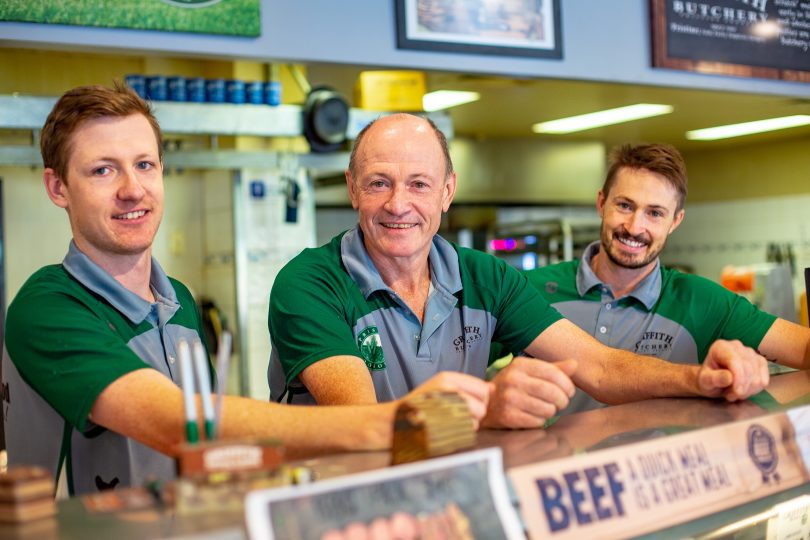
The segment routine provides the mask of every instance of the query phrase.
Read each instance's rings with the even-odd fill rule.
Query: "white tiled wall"
[[[803,268],[810,265],[810,194],[769,197],[722,202],[714,202],[687,204],[685,220],[679,229],[671,236],[664,253],[663,259],[666,264],[685,264],[694,268],[694,272],[719,282],[720,272],[725,265],[747,265],[766,261],[766,251],[768,243],[791,244],[795,255],[797,272],[794,281],[794,289],[797,294],[804,289]]]
[[[205,291],[202,272],[203,235],[201,226],[202,214],[202,175],[196,171],[186,171],[178,174],[168,170],[164,177],[165,201],[164,216],[153,246],[153,254],[167,273],[187,285],[197,297]]]
[[[232,332],[238,331],[235,287],[233,217],[232,205],[233,173],[229,171],[204,171],[202,175],[201,186],[202,225],[203,247],[202,272],[203,290],[206,297],[215,303],[224,319],[223,323]],[[232,356],[226,386],[226,393],[239,394],[239,367],[240,351],[236,347]],[[238,343],[238,336],[234,335],[234,343]],[[217,374],[222,382],[222,374]]]
[[[251,397],[264,400],[268,399],[267,369],[271,351],[267,321],[271,288],[276,276],[283,266],[303,249],[315,245],[315,219],[313,187],[311,182],[293,160],[288,160],[287,169],[242,169],[240,173],[242,178],[240,194],[241,213],[239,217],[242,234],[240,239],[243,244],[244,260],[238,260],[240,279],[244,279],[245,289],[238,294],[245,317],[242,342],[247,371],[247,394]],[[286,222],[286,178],[295,179],[300,189],[296,222]],[[253,180],[264,185],[265,195],[258,197],[251,193],[250,184]]]

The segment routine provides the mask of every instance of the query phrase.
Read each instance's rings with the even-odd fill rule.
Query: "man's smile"
[[[636,240],[633,237],[620,235],[613,236],[621,243],[631,248],[640,248],[648,245],[648,242]]]
[[[382,226],[386,228],[395,229],[406,229],[411,228],[416,226],[416,224],[414,223],[381,223]]]
[[[118,220],[132,220],[137,219],[147,214],[147,210],[138,210],[136,211],[129,212],[113,216],[113,219]]]

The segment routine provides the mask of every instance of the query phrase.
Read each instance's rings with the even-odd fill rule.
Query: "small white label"
[[[810,536],[810,496],[805,495],[775,506],[774,509],[776,515],[768,521],[767,532],[767,540],[802,540]]]
[[[262,452],[261,448],[253,446],[241,445],[243,446],[229,446],[211,449],[205,452],[204,457],[204,466],[206,470],[219,470],[223,469],[232,470],[256,468],[260,467],[262,463]]]

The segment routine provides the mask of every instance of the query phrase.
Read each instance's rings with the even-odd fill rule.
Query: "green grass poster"
[[[234,35],[254,37],[260,35],[260,0],[0,0],[0,21],[14,21],[40,23],[171,31]]]

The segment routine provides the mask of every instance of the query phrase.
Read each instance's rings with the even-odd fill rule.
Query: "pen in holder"
[[[238,512],[242,510],[244,498],[247,492],[252,490],[285,485],[290,482],[282,467],[284,451],[280,442],[273,440],[252,440],[215,441],[188,443],[181,446],[176,460],[178,477],[175,488],[176,511],[180,514],[229,511]]]
[[[216,408],[212,400],[208,358],[205,349],[198,340],[190,346],[183,339],[177,344],[183,390],[187,441],[179,447],[176,461],[178,478],[175,488],[175,502],[177,512],[183,514],[217,511],[241,511],[245,494],[250,490],[287,484],[287,475],[281,473],[280,466],[283,460],[283,448],[278,441],[253,439],[224,441],[215,439],[223,407],[222,387],[218,393]],[[230,352],[230,334],[224,334],[219,346],[219,366],[226,369]],[[203,413],[205,440],[200,442],[195,388],[199,388]]]

